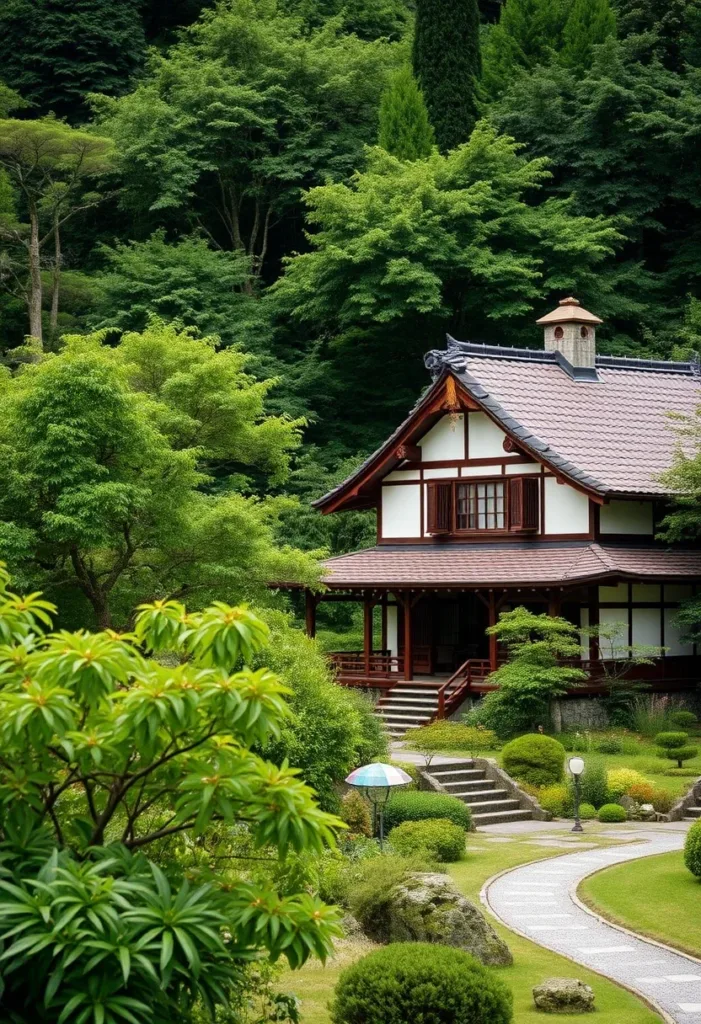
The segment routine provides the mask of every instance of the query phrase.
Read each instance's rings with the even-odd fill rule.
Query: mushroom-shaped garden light
[[[360,789],[373,806],[376,818],[379,818],[379,831],[380,849],[383,850],[384,834],[384,808],[389,799],[393,787],[402,786],[411,783],[412,779],[405,771],[394,766],[378,762],[360,767],[352,772],[346,779],[346,783]]]

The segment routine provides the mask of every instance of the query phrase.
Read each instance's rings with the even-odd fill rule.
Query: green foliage
[[[389,830],[406,821],[417,821],[436,818],[447,819],[467,831],[471,828],[472,821],[469,807],[457,798],[444,794],[429,792],[394,792],[385,808],[384,816],[385,828]]]
[[[481,59],[479,35],[479,10],[477,0],[418,0],[413,46],[413,67],[416,78],[424,93],[429,116],[440,151],[446,152],[468,141],[478,115],[477,91],[481,68]]]
[[[218,351],[214,339],[197,339],[190,333],[154,320],[143,334],[125,334],[117,346],[107,346],[104,334],[70,338],[61,354],[32,365],[2,382],[5,415],[1,427],[3,472],[7,483],[0,501],[0,553],[28,584],[61,588],[60,593],[77,591],[91,606],[98,625],[125,624],[134,605],[144,599],[182,594],[193,588],[201,603],[224,591],[242,598],[263,597],[269,580],[304,578],[312,584],[318,574],[312,557],[272,544],[279,501],[259,501],[231,490],[215,490],[213,468],[226,462],[267,474],[269,480],[284,479],[292,450],[299,444],[299,421],[264,415],[264,399],[273,381],[259,382],[245,373],[245,357],[237,351]]]
[[[432,870],[433,864],[426,860],[425,851],[421,854],[409,858],[390,854],[362,860],[352,872],[351,884],[347,892],[348,907],[366,933],[378,939],[386,941],[383,931],[386,927],[387,911],[391,903],[391,895],[393,887],[402,882],[412,873]],[[350,874],[346,865],[346,875]]]
[[[321,855],[338,821],[317,808],[312,791],[286,763],[278,768],[252,751],[280,733],[291,713],[285,702],[286,688],[270,670],[245,667],[267,640],[267,627],[247,609],[218,603],[198,614],[171,600],[141,607],[132,634],[51,631],[52,606],[35,594],[22,598],[10,591],[4,570],[0,598],[0,726],[4,755],[0,770],[2,871],[3,1007],[19,1022],[29,1022],[26,1006],[44,1005],[48,1020],[68,1019],[75,1010],[113,1024],[121,1019],[166,1022],[201,1000],[209,1007],[225,1003],[241,964],[259,949],[299,967],[311,954],[325,958],[339,929],[336,912],[300,890],[280,895],[269,885],[240,880],[225,897],[221,884],[190,888],[169,851],[167,876],[138,851],[181,835],[203,843],[213,828],[245,831],[253,849]],[[167,665],[146,656],[166,647],[178,656]]]
[[[465,829],[447,819],[437,818],[423,821],[406,821],[391,830],[388,839],[393,849],[402,856],[423,855],[428,859],[446,863],[459,861],[463,857],[465,850]]]
[[[637,798],[632,791],[637,788],[650,785],[647,779],[640,773],[632,769],[626,768],[616,768],[608,771],[607,776],[607,784],[609,797],[612,801],[616,801],[625,794],[629,794]]]
[[[622,753],[622,743],[619,737],[615,736],[609,736],[599,741],[596,745],[595,749],[600,753],[612,755]]]
[[[404,792],[416,790],[420,788],[421,777],[420,776],[418,766],[412,762],[408,762],[392,759],[389,763],[394,767],[401,769],[411,777],[412,782],[403,787]]]
[[[330,1018],[336,1024],[392,1024],[397,1021],[421,1020],[431,1024],[449,1020],[455,1024],[510,1024],[513,1018],[511,993],[500,979],[468,954],[450,947],[423,943],[397,943],[369,954],[343,972],[337,985]]]
[[[540,788],[535,793],[537,799],[543,809],[550,812],[555,817],[563,817],[565,814],[570,802],[568,787],[562,783],[557,783]]]
[[[487,630],[504,644],[508,653],[508,661],[488,678],[499,687],[483,698],[479,712],[482,723],[504,737],[531,727],[538,722],[549,721],[549,702],[586,678],[586,674],[580,669],[561,664],[562,660],[580,657],[581,649],[577,628],[565,619],[542,614],[536,615],[521,606],[512,611],[501,614],[498,623]]]
[[[351,790],[344,795],[341,804],[340,817],[347,825],[350,833],[370,837],[372,833],[372,824],[368,804],[357,790]]]
[[[145,55],[145,42],[140,3],[136,0],[122,0],[117,4],[95,0],[7,0],[0,9],[0,63],[5,81],[45,114],[53,112],[74,122],[85,121],[88,109],[87,96],[93,92],[115,95],[126,91],[131,75],[140,67]]]
[[[562,35],[572,0],[510,0],[502,9],[499,21],[487,31],[483,48],[484,85],[489,97],[496,98],[502,93],[519,69],[530,69],[539,63],[545,62],[562,48]]]
[[[608,801],[608,778],[606,766],[604,759],[588,757],[585,761],[585,768],[580,780],[581,797],[583,801],[591,804],[598,809]]]
[[[619,823],[627,820],[627,811],[619,804],[608,803],[600,807],[598,811],[598,820],[603,823]]]
[[[671,724],[681,729],[686,729],[694,727],[698,721],[696,714],[686,709],[671,711],[669,717]]]
[[[417,85],[410,68],[405,67],[398,70],[391,79],[381,98],[379,113],[379,145],[388,152],[402,160],[415,160],[428,157],[434,144],[434,134],[429,119],[422,92]]]
[[[684,761],[690,760],[698,755],[698,748],[685,745],[689,738],[686,732],[659,732],[655,737],[655,742],[658,747],[658,756],[664,759],[676,761],[678,769],[682,769]]]
[[[660,786],[653,786],[650,801],[657,812],[662,813],[668,813],[677,802],[678,798],[675,794]]]
[[[565,750],[561,743],[550,737],[536,734],[522,736],[511,741],[502,750],[502,763],[505,770],[516,778],[537,786],[546,786],[560,782],[564,777]]]
[[[689,871],[699,879],[701,880],[701,821],[693,824],[687,833],[684,850],[684,862]]]
[[[581,820],[594,820],[597,816],[597,811],[593,804],[582,802],[579,807],[579,816]]]
[[[591,59],[592,47],[601,44],[610,36],[614,35],[616,27],[615,17],[608,0],[574,0],[563,31],[563,45],[562,56],[563,60],[577,71],[585,69]]]
[[[444,751],[462,750],[472,752],[477,752],[496,749],[499,745],[495,733],[483,728],[449,721],[441,720],[411,731],[408,741],[411,748],[428,754]]]

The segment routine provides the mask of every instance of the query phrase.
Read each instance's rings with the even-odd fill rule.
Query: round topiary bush
[[[455,824],[447,819],[430,819],[419,821],[407,821],[392,829],[388,837],[389,841],[396,853],[405,856],[424,853],[440,862],[451,863],[461,859],[465,851],[466,836],[464,828]]]
[[[502,750],[502,763],[505,770],[515,778],[536,786],[548,786],[561,782],[564,777],[564,764],[566,752],[562,744],[550,737],[537,734],[518,737],[507,744]]]
[[[392,795],[384,810],[384,820],[386,832],[405,821],[416,821],[436,818],[447,819],[466,830],[470,830],[472,823],[470,808],[457,798],[449,795],[431,792],[399,792]]]
[[[512,996],[508,988],[495,974],[472,957],[458,949],[435,944],[419,943],[396,943],[367,955],[343,972],[336,987],[331,1012],[332,1024],[395,1024],[420,1020],[424,1024],[510,1024],[513,1019]]]
[[[656,735],[655,742],[658,747],[658,757],[666,758],[676,762],[679,769],[683,768],[683,762],[694,758],[698,753],[698,748],[687,745],[688,733],[680,732],[661,732]]]
[[[701,820],[692,825],[687,834],[685,842],[684,855],[684,861],[686,866],[692,874],[701,880]]]
[[[582,820],[592,820],[596,818],[597,812],[595,808],[592,804],[584,802],[579,805],[579,818]]]
[[[627,820],[627,812],[620,804],[605,804],[598,810],[598,821],[605,823],[619,823]]]
[[[673,711],[669,716],[670,722],[679,729],[687,729],[691,728],[697,724],[697,716],[691,711],[684,709],[679,709],[681,710]]]

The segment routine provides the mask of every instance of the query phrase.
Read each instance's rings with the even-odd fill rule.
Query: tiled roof
[[[465,389],[491,414],[536,453],[574,479],[602,493],[653,494],[666,492],[658,476],[669,468],[677,440],[669,413],[692,414],[701,401],[701,384],[694,364],[597,357],[597,380],[575,380],[562,369],[554,353],[513,350],[450,341],[446,353],[431,353],[434,372],[438,361],[453,372]]]
[[[381,586],[432,586],[441,587],[487,585],[560,585],[613,578],[656,579],[701,579],[701,551],[607,545],[589,542],[551,543],[531,543],[444,545],[386,545],[328,559],[323,564],[326,571],[324,581],[333,588],[347,588]]]

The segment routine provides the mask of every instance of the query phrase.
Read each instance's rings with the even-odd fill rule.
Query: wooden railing
[[[335,652],[328,654],[336,674],[338,682],[344,685],[363,685],[372,686],[375,679],[379,682],[385,680],[397,682],[403,673],[403,659],[393,655],[388,651],[372,652],[367,657],[363,651]]]
[[[438,703],[437,718],[442,719],[452,714],[462,702],[472,687],[473,683],[482,681],[490,674],[491,666],[489,659],[469,659],[438,689]]]

